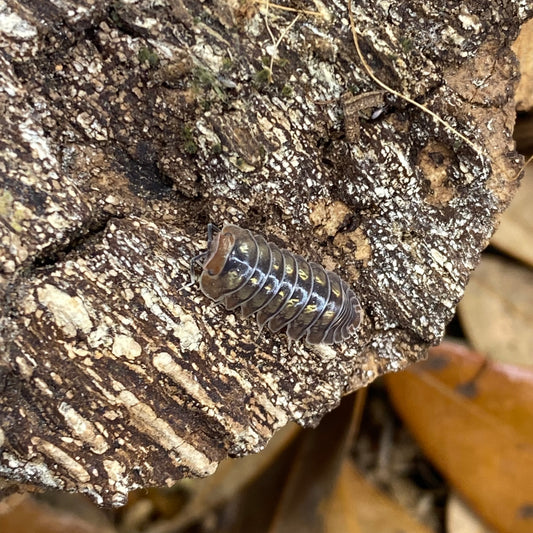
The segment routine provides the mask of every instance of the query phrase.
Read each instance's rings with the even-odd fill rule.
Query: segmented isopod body
[[[353,291],[337,274],[265,240],[263,236],[230,224],[224,226],[220,232],[212,237],[210,225],[208,233],[208,251],[200,257],[205,257],[200,278],[200,287],[205,296],[222,303],[230,310],[240,307],[244,318],[255,314],[260,327],[267,325],[271,331],[278,332],[285,328],[289,338],[296,341],[304,337],[309,344],[331,344],[343,341],[355,331],[360,323],[361,309],[359,302]]]

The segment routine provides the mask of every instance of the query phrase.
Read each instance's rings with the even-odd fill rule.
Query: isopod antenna
[[[184,286],[183,288],[189,287],[195,284],[197,280],[197,277],[195,271],[195,265],[199,265],[202,266],[203,261],[209,254],[211,249],[211,245],[213,240],[213,235],[214,231],[219,232],[221,231],[219,227],[212,223],[208,223],[207,228],[207,232],[208,242],[207,251],[201,253],[193,257],[190,261],[190,283]]]

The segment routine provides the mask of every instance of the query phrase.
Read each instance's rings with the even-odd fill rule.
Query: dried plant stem
[[[520,173],[522,173],[525,169],[533,160],[533,155],[531,155],[525,162],[515,176],[514,180],[515,179],[516,179]]]
[[[348,0],[348,8],[350,24],[352,34],[355,47],[359,58],[368,75],[380,86],[384,89],[393,94],[415,106],[431,116],[437,121],[443,125],[466,143],[481,157],[486,157],[484,151],[473,142],[436,114],[423,105],[417,102],[408,96],[401,93],[392,88],[383,82],[375,75],[364,57],[360,48],[357,33],[351,4],[353,0]]]
[[[274,49],[270,55],[270,62],[269,67],[268,82],[272,84],[273,78],[273,73],[274,57],[276,53],[279,46],[292,27],[300,17],[301,13],[299,11],[296,16],[291,22],[285,29],[277,40],[275,38],[270,28],[268,20],[269,8],[272,4],[267,0],[264,2],[266,6],[265,21],[265,25],[274,45]]]
[[[272,3],[267,0],[255,0],[255,3],[261,4],[277,9],[285,11],[294,12],[300,14],[318,17],[323,18],[323,14],[317,11],[314,11],[294,8],[277,4]]]

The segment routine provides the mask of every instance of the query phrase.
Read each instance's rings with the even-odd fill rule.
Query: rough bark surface
[[[225,455],[257,452],[289,419],[313,426],[344,394],[424,356],[427,346],[438,343],[503,209],[517,186],[515,175],[520,163],[511,138],[517,68],[510,46],[531,8],[523,1],[405,2],[360,1],[353,7],[363,52],[377,76],[421,102],[487,151],[482,158],[448,129],[406,102],[380,94],[356,57],[344,1],[291,4],[299,9],[319,9],[320,16],[303,14],[286,30],[297,14],[250,1],[142,0],[130,2],[0,0],[0,144],[0,240],[2,309],[0,368],[0,472],[5,487],[15,483],[86,492],[99,503],[121,505],[132,488],[170,484],[183,476],[208,476]],[[259,334],[255,324],[209,302],[195,286],[187,287],[189,259],[205,248],[206,222],[233,222],[266,234],[269,239],[341,273],[354,287],[365,310],[362,327],[350,342],[333,347],[289,346],[284,335]],[[354,111],[345,94],[362,95]],[[375,105],[383,100],[382,114],[371,114]]]

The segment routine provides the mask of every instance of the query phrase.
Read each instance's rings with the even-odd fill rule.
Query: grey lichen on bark
[[[517,69],[510,45],[530,13],[520,1],[448,3],[358,2],[354,9],[362,49],[376,76],[426,105],[489,154],[481,157],[451,131],[403,100],[383,97],[383,109],[376,114],[362,110],[355,126],[343,117],[343,95],[369,93],[378,89],[357,60],[344,2],[327,3],[317,15],[301,15],[252,2],[96,2],[12,2],[0,8],[2,133],[0,218],[1,230],[2,349],[0,353],[0,474],[6,487],[14,483],[85,492],[100,503],[120,505],[133,488],[169,484],[183,476],[208,476],[223,457],[259,451],[275,431],[291,420],[313,426],[343,395],[423,357],[428,346],[438,343],[497,220],[518,185],[515,175],[520,163],[511,138]],[[235,222],[340,273],[355,287],[364,308],[363,324],[351,341],[332,347],[287,344],[286,336],[260,333],[252,322],[211,303],[193,286],[187,286],[190,258],[205,248],[205,227],[208,222]]]

